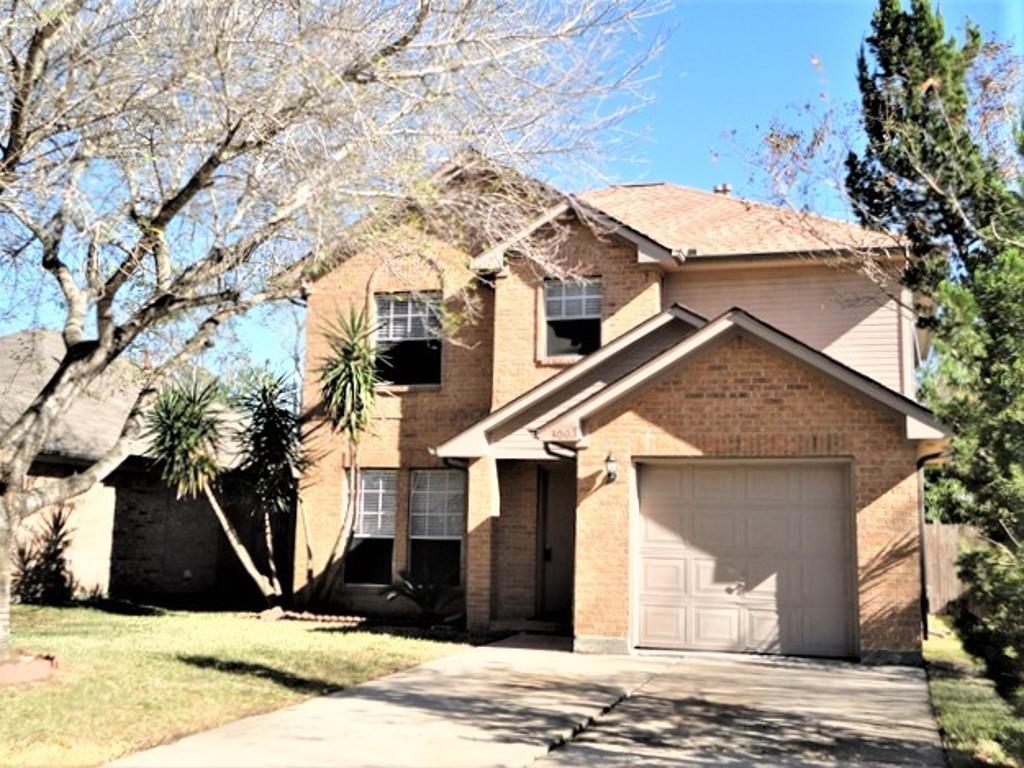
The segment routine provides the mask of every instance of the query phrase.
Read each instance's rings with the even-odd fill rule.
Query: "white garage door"
[[[640,519],[637,553],[638,640],[640,647],[738,651],[823,656],[851,656],[854,651],[855,609],[848,472],[845,465],[830,463],[693,463],[682,465],[642,464],[639,475]]]

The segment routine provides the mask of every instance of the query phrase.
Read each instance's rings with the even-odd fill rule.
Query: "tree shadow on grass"
[[[203,669],[209,669],[229,674],[267,680],[287,689],[314,695],[321,695],[339,691],[341,687],[324,679],[303,677],[262,664],[197,655],[180,655],[176,658],[188,665]]]

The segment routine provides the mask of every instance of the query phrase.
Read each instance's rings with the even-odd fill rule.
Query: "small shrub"
[[[18,543],[14,553],[14,574],[12,589],[14,598],[22,604],[59,605],[66,604],[72,600],[77,586],[69,567],[66,554],[71,544],[72,531],[69,525],[70,509],[62,506],[44,518],[44,524],[28,543]]]

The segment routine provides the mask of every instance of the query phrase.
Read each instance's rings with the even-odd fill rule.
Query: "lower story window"
[[[356,517],[353,530],[353,540],[344,563],[344,581],[348,584],[362,584],[385,585],[392,583],[392,561],[393,555],[395,514],[397,499],[397,470],[364,470],[359,473],[359,490]]]
[[[410,499],[410,570],[414,581],[456,587],[461,581],[462,542],[465,525],[466,481],[465,472],[458,470],[420,470],[412,472]]]

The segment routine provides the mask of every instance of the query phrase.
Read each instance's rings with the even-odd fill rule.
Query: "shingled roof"
[[[581,194],[579,200],[622,225],[669,250],[689,258],[753,255],[815,253],[823,251],[898,248],[899,240],[892,234],[870,230],[851,223],[718,193],[708,192],[667,183],[615,185]]]
[[[41,452],[44,457],[91,462],[103,456],[115,443],[139,390],[136,368],[126,360],[113,364],[71,407],[68,413],[58,421]],[[21,415],[56,370],[65,352],[62,337],[56,332],[36,329],[0,337],[0,430],[4,429]]]

